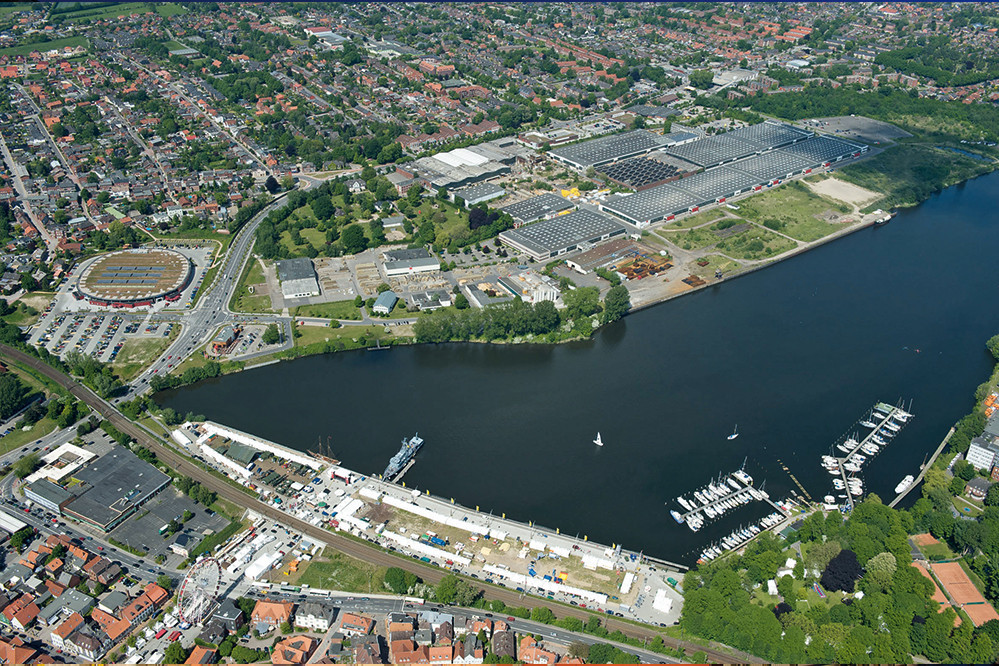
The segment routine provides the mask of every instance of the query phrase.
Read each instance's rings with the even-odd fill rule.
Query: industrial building
[[[532,154],[530,150],[518,144],[514,138],[507,137],[464,148],[460,148],[426,157],[398,166],[396,172],[405,177],[416,179],[427,187],[434,190],[445,188],[450,191],[478,183],[510,173],[511,167],[519,157],[527,157]]]
[[[550,150],[547,154],[558,161],[579,171],[650,152],[667,145],[668,140],[662,136],[646,130],[635,130],[629,132],[602,137]]]
[[[524,252],[538,261],[544,261],[587,244],[592,244],[626,233],[626,227],[605,215],[582,208],[572,213],[500,233],[500,240],[515,249]]]
[[[499,278],[498,283],[512,295],[532,304],[547,301],[560,304],[560,290],[557,282],[551,278],[531,271],[524,271],[515,275]]]
[[[131,451],[116,445],[111,451],[75,473],[74,477],[77,482],[70,491],[77,497],[64,506],[63,513],[107,532],[113,529],[158,492],[169,485],[170,477],[136,456]]]
[[[492,183],[480,183],[454,192],[454,197],[460,197],[468,208],[473,206],[500,198],[506,195],[506,190]]]
[[[289,299],[310,297],[320,295],[320,290],[317,278],[311,259],[307,257],[277,261],[278,276],[281,286],[283,297]]]
[[[391,313],[399,299],[393,291],[390,290],[380,293],[372,307],[372,311],[375,313],[387,315]]]
[[[642,228],[659,221],[668,221],[683,213],[696,212],[702,206],[714,203],[723,203],[730,197],[780,184],[783,180],[844,159],[861,155],[868,147],[829,137],[813,137],[798,141],[780,129],[767,128],[761,133],[747,135],[754,140],[793,141],[783,147],[758,154],[754,151],[750,157],[711,168],[686,178],[647,189],[636,194],[614,198],[601,205],[602,209]],[[705,153],[686,157],[705,162],[716,160]],[[732,144],[723,144],[724,156],[732,156]],[[703,139],[689,145],[696,146],[711,140]],[[748,146],[747,142],[739,139],[739,145]],[[663,151],[672,153],[673,149]]]
[[[61,514],[65,504],[74,497],[73,494],[49,480],[44,478],[35,481],[25,486],[24,493],[26,498],[51,511]]]
[[[514,222],[515,228],[543,219],[547,219],[565,211],[570,211],[574,209],[575,205],[559,195],[552,193],[545,193],[499,208],[504,212],[510,215]]]
[[[393,277],[408,274],[440,270],[440,260],[424,248],[415,248],[389,251],[383,253],[384,262],[383,266],[387,277]]]

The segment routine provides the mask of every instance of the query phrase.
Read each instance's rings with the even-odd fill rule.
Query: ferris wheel
[[[208,615],[216,601],[219,592],[221,580],[221,566],[215,558],[204,558],[192,566],[184,579],[179,592],[177,606],[180,620],[192,624],[200,624]]]

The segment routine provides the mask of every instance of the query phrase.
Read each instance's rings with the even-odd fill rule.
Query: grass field
[[[357,321],[361,320],[361,312],[359,308],[355,307],[353,300],[339,301],[319,304],[299,306],[294,311],[294,316],[309,317],[314,317]]]
[[[683,231],[671,231],[661,230],[656,233],[681,248],[687,250],[697,249],[709,246],[719,242],[719,237],[714,233],[707,229],[690,229]]]
[[[267,294],[261,295],[257,289],[253,295],[249,291],[248,286],[263,286],[266,282],[260,262],[255,259],[251,258],[241,278],[230,304],[230,309],[237,312],[271,312],[271,299]]]
[[[158,336],[145,339],[141,338],[127,338],[113,365],[113,370],[126,383],[138,376],[144,369],[164,352],[179,334],[180,326],[173,326],[168,337]]]
[[[79,36],[65,38],[32,44],[27,44],[9,47],[0,49],[0,56],[6,55],[8,56],[27,55],[35,51],[44,52],[56,49],[61,49],[67,47],[88,46],[88,41],[85,37]]]
[[[954,559],[957,555],[943,542],[939,542],[939,543],[921,546],[919,546],[920,551],[930,560],[945,560]]]
[[[841,224],[828,223],[817,217],[828,212],[845,213],[851,210],[849,206],[828,200],[796,183],[789,183],[755,196],[740,203],[740,215],[748,219],[802,241],[813,241],[828,235],[842,228]]]
[[[877,203],[876,207],[886,208],[914,205],[927,197],[933,192],[992,170],[995,163],[977,161],[969,157],[930,145],[911,143],[900,143],[869,159],[843,167],[838,173],[839,178],[865,188],[880,191],[888,195],[886,199]]]
[[[90,8],[85,7],[79,10],[54,15],[53,19],[61,19],[62,23],[73,24],[109,19],[132,14],[141,14],[153,11],[165,17],[186,13],[186,9],[174,3],[156,4],[154,10],[149,3],[139,2],[127,2],[113,5]]]
[[[716,248],[732,258],[739,259],[758,260],[773,257],[796,247],[796,243],[762,228],[748,230],[735,236],[725,239],[717,244]]]
[[[384,579],[386,568],[372,565],[327,548],[320,559],[315,559],[298,572],[288,576],[286,582],[283,575],[276,579],[291,584],[302,585],[306,584],[313,588],[337,590],[362,593],[385,593]]]
[[[30,429],[25,431],[16,429],[6,436],[0,439],[0,453],[6,453],[44,436],[56,429],[56,422],[45,416],[35,424]]]
[[[35,323],[39,318],[40,314],[37,308],[34,308],[20,301],[14,303],[15,310],[9,314],[3,317],[4,321],[17,326],[29,326]]]
[[[726,215],[726,211],[719,208],[698,213],[695,215],[688,215],[679,220],[671,222],[664,226],[662,230],[681,229],[687,229],[718,220]]]
[[[703,257],[708,262],[706,266],[701,266],[696,263],[690,266],[690,270],[694,274],[704,278],[710,277],[714,277],[716,270],[720,270],[725,274],[740,269],[740,264],[723,255],[711,254]]]
[[[164,42],[164,46],[169,50],[180,50],[186,48],[185,45],[173,40],[168,41]]]

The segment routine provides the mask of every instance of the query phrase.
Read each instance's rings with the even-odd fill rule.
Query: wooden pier
[[[703,512],[705,509],[718,507],[727,500],[734,500],[738,501],[742,496],[749,496],[750,500],[757,500],[752,495],[753,490],[760,494],[760,501],[768,503],[783,515],[787,514],[765,494],[761,490],[755,489],[752,485],[747,486],[737,479],[735,479],[742,487],[737,490],[732,489],[730,484],[725,486],[733,491],[706,505],[701,505],[680,515],[685,523],[688,517],[692,515],[702,513],[706,519],[715,520]],[[698,502],[695,497],[690,503]],[[729,510],[724,508],[723,512]],[[742,506],[741,502],[738,506]]]

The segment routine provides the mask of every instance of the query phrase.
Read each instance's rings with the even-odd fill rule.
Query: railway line
[[[189,477],[228,500],[281,523],[303,534],[325,543],[346,555],[381,566],[400,568],[418,575],[426,582],[437,584],[447,573],[411,559],[394,555],[375,546],[344,537],[291,516],[280,510],[251,497],[192,463],[156,439],[84,385],[40,360],[8,345],[0,344],[0,355],[36,371],[60,385],[76,398],[89,406],[115,427],[155,453],[159,459],[176,471]],[[620,621],[612,617],[526,595],[500,587],[486,586],[462,576],[464,580],[483,593],[486,598],[502,601],[509,606],[547,607],[561,617],[577,617],[585,622],[593,615],[600,615],[608,632],[621,631],[625,636],[649,641],[660,635],[665,645],[682,649],[689,654],[702,651],[710,662],[732,664],[733,658],[751,663],[761,661],[750,655],[736,651],[721,652],[709,647],[668,637],[655,630]]]

